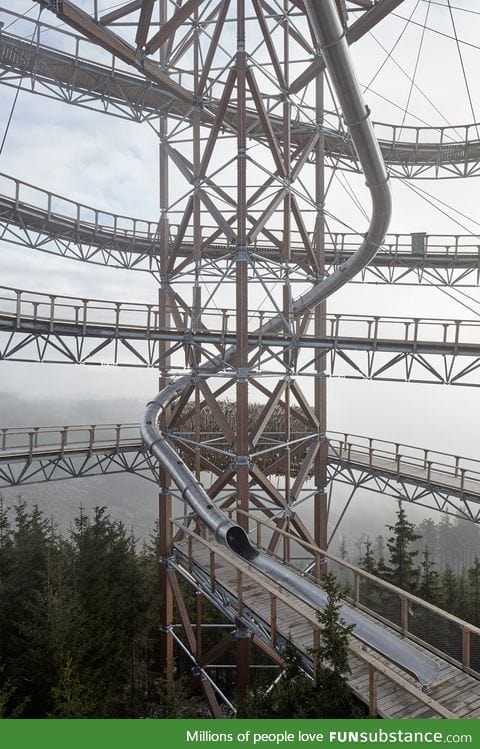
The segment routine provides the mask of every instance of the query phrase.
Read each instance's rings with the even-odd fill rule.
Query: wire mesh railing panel
[[[401,627],[401,601],[398,594],[385,588],[382,583],[369,579],[365,579],[360,581],[358,592],[358,602],[373,613],[379,616],[397,626]]]
[[[468,638],[467,642],[467,646],[469,650],[470,660],[470,668],[479,673],[480,673],[480,635],[474,633],[466,634],[465,632],[464,637]]]
[[[462,628],[457,622],[446,619],[443,615],[425,607],[420,604],[410,601],[408,611],[408,627],[411,634],[458,662],[462,663]]]

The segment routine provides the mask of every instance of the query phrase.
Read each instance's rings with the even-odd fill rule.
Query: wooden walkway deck
[[[480,674],[478,679],[438,656],[432,656],[439,664],[439,675],[427,694],[423,692],[415,678],[400,667],[374,651],[364,650],[361,644],[352,636],[350,647],[350,687],[355,694],[369,706],[372,699],[372,681],[376,692],[376,713],[384,718],[409,718],[413,717],[432,718],[446,717],[459,718],[480,718]],[[268,622],[268,628],[272,627],[272,599],[275,599],[276,630],[286,638],[290,635],[297,648],[307,655],[310,649],[314,647],[314,633],[318,628],[315,610],[267,578],[224,547],[213,541],[199,541],[195,539],[188,545],[187,541],[176,545],[185,555],[191,552],[192,558],[208,577],[214,570],[215,581],[229,592],[239,611],[248,607],[247,626],[250,619],[251,629],[262,622]],[[421,647],[409,640],[411,646],[421,651]],[[188,560],[179,565],[188,570]],[[400,637],[392,629],[392,636]]]

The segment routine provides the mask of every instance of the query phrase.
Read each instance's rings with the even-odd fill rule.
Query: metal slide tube
[[[374,257],[386,234],[391,214],[391,205],[388,177],[352,67],[345,38],[333,0],[304,1],[306,9],[338,98],[371,194],[372,208],[370,225],[363,241],[353,256],[327,278],[316,284],[293,302],[293,312],[297,316],[313,308],[348,281]],[[148,405],[141,426],[142,438],[152,454],[169,474],[192,509],[214,533],[216,538],[249,562],[254,567],[315,607],[323,608],[327,597],[321,588],[253,547],[243,529],[230,521],[213,503],[206,492],[168,442],[167,438],[158,427],[159,416],[193,383],[191,376],[187,375],[168,385]],[[389,633],[370,619],[344,603],[340,614],[346,622],[355,624],[355,637],[416,675],[422,684],[429,684],[437,677],[438,665],[432,658],[420,652],[404,640]],[[205,377],[221,370],[234,359],[235,349],[231,348],[223,359],[218,359],[200,367],[195,376]],[[279,315],[258,329],[257,334],[272,333],[282,329],[284,319]]]

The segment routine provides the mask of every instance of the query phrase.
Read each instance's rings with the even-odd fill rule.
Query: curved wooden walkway
[[[310,650],[318,645],[319,628],[315,610],[266,578],[241,559],[214,541],[193,537],[191,541],[177,543],[173,567],[191,583],[193,578],[199,589],[206,593],[220,611],[233,621],[238,620],[251,631],[253,641],[265,649],[272,648],[272,658],[280,645],[289,636],[308,662]],[[353,692],[368,705],[371,714],[389,718],[480,718],[480,674],[469,673],[438,655],[434,656],[439,665],[438,677],[425,693],[414,677],[372,650],[365,650],[353,635],[350,639],[350,686]],[[392,629],[392,637],[402,637]],[[413,643],[414,647],[421,649],[421,644]]]

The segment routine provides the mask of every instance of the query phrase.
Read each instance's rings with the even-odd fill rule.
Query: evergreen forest
[[[158,557],[154,531],[149,542],[139,543],[123,523],[112,519],[104,507],[87,514],[80,508],[68,534],[62,534],[37,506],[29,510],[20,497],[14,508],[8,508],[0,497],[0,718],[121,718],[208,717],[208,711],[200,696],[190,687],[191,664],[177,647],[174,694],[168,691],[158,663],[158,624],[159,618]],[[468,528],[471,538],[458,533],[466,524],[443,516],[437,524],[429,519],[416,526],[409,522],[404,508],[399,505],[395,523],[386,527],[385,537],[358,539],[352,554],[344,538],[339,553],[368,571],[480,627],[480,560],[476,555],[468,565],[462,566],[459,548],[478,547],[478,528],[472,524]],[[306,675],[293,645],[289,642],[283,654],[285,665],[283,673],[259,668],[251,692],[238,702],[241,717],[361,717],[366,713],[348,691],[347,629],[343,628],[338,613],[342,579],[329,574],[324,580],[330,603],[318,616],[323,629],[322,650],[311,655],[318,664],[315,680]],[[393,602],[378,592],[378,588],[364,579],[361,598],[381,615],[394,620]],[[411,612],[411,630],[419,634],[433,623],[417,612]],[[236,702],[233,667],[221,687]],[[453,633],[434,624],[438,645],[444,647]],[[217,612],[205,605],[204,622],[218,623],[222,621]],[[195,593],[185,587],[184,594],[192,613],[195,608]],[[473,642],[472,665],[480,670],[480,655]],[[205,634],[205,648],[214,644],[214,627]],[[257,664],[267,664],[266,656],[259,655]]]

